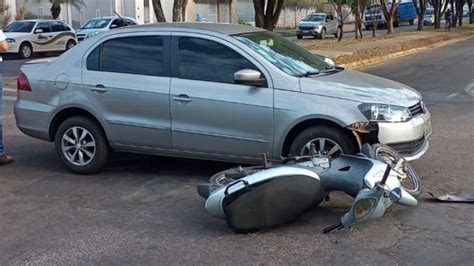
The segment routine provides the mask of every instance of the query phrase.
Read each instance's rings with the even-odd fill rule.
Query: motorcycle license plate
[[[432,130],[431,121],[429,121],[425,124],[424,129],[424,133],[426,138],[427,137],[431,135],[432,134]]]

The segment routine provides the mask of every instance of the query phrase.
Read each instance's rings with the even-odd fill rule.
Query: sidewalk
[[[334,60],[336,64],[342,65],[349,68],[358,68],[414,53],[438,47],[459,41],[474,37],[474,24],[469,24],[463,27],[453,28],[450,33],[443,30],[435,30],[431,29],[420,32],[416,31],[400,33],[396,33],[392,36],[384,35],[380,35],[373,38],[368,36],[361,40],[349,39],[343,39],[340,43],[333,40],[320,40],[299,42],[300,45],[314,53],[321,54]]]

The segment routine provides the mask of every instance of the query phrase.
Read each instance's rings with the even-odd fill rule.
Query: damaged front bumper
[[[429,143],[428,138],[432,132],[430,112],[427,110],[422,114],[417,116],[406,122],[388,123],[390,122],[368,122],[354,123],[348,127],[355,135],[360,146],[364,143],[381,143],[390,146],[402,155],[409,161],[418,159],[424,155],[429,149]]]

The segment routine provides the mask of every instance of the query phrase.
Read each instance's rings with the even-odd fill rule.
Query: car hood
[[[322,22],[310,21],[300,21],[299,26],[317,26],[322,25]]]
[[[90,33],[99,32],[107,31],[108,30],[106,26],[105,28],[101,28],[85,29],[78,29],[76,32],[77,35],[81,34],[82,36],[82,34],[86,35]]]
[[[304,93],[322,95],[330,97],[340,98],[365,103],[374,103],[389,104],[407,107],[417,104],[421,99],[421,95],[415,90],[407,86],[397,82],[367,74],[350,70],[346,70],[333,74],[309,78],[300,78],[301,90]]]
[[[31,34],[32,33],[16,32],[4,32],[4,34],[5,34],[7,38],[11,38],[13,39],[21,37],[25,37]]]

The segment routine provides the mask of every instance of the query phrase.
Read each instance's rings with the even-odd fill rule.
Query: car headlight
[[[16,43],[16,40],[11,38],[7,38],[6,41],[8,43]]]
[[[101,32],[90,32],[92,33],[88,33],[86,36],[86,38],[89,38],[94,36],[100,33]]]
[[[369,121],[378,122],[405,122],[411,119],[411,114],[408,108],[406,107],[392,105],[382,104],[362,104],[357,107],[362,113]]]
[[[355,219],[361,219],[363,218],[369,214],[373,208],[376,202],[377,201],[373,198],[365,198],[360,200],[355,203],[353,211],[353,215]]]

